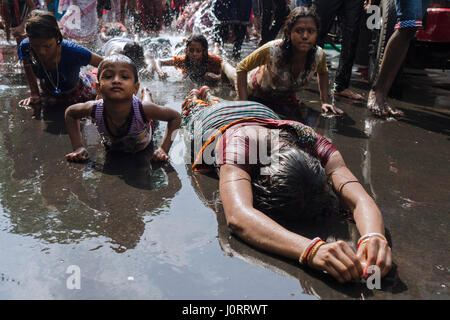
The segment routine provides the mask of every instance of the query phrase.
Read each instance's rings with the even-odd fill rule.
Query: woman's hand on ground
[[[357,257],[360,262],[364,268],[364,277],[367,277],[366,271],[369,266],[374,265],[378,266],[380,268],[381,276],[384,277],[388,273],[392,266],[392,253],[387,241],[378,237],[371,237],[360,245],[357,251]]]
[[[88,153],[86,149],[83,147],[81,147],[77,149],[70,153],[65,155],[65,157],[68,161],[73,162],[83,162],[87,160]]]
[[[327,103],[323,103],[321,107],[322,112],[324,113],[328,113],[330,111],[334,114],[341,115],[345,112],[339,108]]]
[[[357,256],[350,246],[343,241],[336,241],[338,242],[329,243],[322,245],[314,256],[310,264],[310,266],[316,269],[322,270],[327,272],[341,283],[360,280],[363,276],[363,268]]]
[[[164,162],[168,160],[168,156],[166,152],[160,148],[158,148],[153,154],[151,157],[151,161],[154,162]]]
[[[20,101],[19,100],[19,105],[22,106],[26,107],[34,104],[38,104],[42,102],[41,97],[38,95],[32,95],[28,98],[24,99]]]

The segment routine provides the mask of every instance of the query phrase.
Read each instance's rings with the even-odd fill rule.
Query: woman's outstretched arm
[[[228,226],[235,235],[257,248],[292,259],[298,260],[302,254],[311,242],[311,240],[288,230],[262,212],[253,207],[253,198],[250,175],[242,169],[233,165],[225,165],[220,167],[220,193]],[[351,248],[343,240],[332,243],[328,243],[321,246],[309,265],[314,268],[326,271],[339,281],[343,282],[360,279],[363,274],[362,266]]]
[[[330,178],[335,189],[352,211],[359,233],[363,236],[371,234],[375,236],[370,236],[367,241],[358,248],[357,253],[359,259],[365,268],[372,265],[377,265],[380,269],[382,276],[386,275],[392,266],[391,250],[386,239],[383,239],[385,229],[381,212],[374,201],[365,190],[352,173],[347,167],[340,153],[336,150],[330,157],[325,167],[326,173]],[[383,236],[376,236],[379,234]]]

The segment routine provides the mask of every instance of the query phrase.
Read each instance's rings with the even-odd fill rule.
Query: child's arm
[[[174,66],[174,62],[173,58],[169,58],[171,59],[158,59],[156,60],[159,65],[159,67],[164,66]]]
[[[221,74],[217,74],[212,72],[206,72],[205,75],[206,78],[209,78],[215,81],[220,81],[221,79]]]
[[[329,82],[328,71],[320,73],[317,73],[318,77],[318,85],[320,94],[321,106],[322,112],[326,113],[330,111],[335,114],[342,114],[345,112],[329,103]]]
[[[145,54],[145,58],[146,68],[147,72],[152,75],[155,70],[161,80],[166,79],[167,77],[167,73],[166,73],[161,70],[161,66],[159,61],[157,59],[153,59],[153,58],[150,52],[147,51]]]
[[[238,100],[246,100],[248,99],[247,76],[247,71],[243,70],[240,70],[236,72],[236,86],[237,96]]]
[[[93,101],[88,101],[90,102],[76,104],[72,105],[66,109],[65,114],[66,129],[69,135],[72,144],[73,152],[66,154],[65,156],[68,161],[78,162],[87,160],[88,152],[84,147],[82,141],[82,137],[80,127],[80,119],[90,116],[91,114],[94,103]]]
[[[158,149],[154,154],[152,158],[153,161],[166,161],[168,158],[168,154],[172,144],[174,138],[174,134],[179,127],[181,123],[181,117],[180,113],[170,108],[157,105],[153,103],[150,91],[146,88],[143,88],[141,92],[142,92],[142,103],[143,109],[147,119],[151,119],[163,121],[167,122],[166,132]]]
[[[236,67],[236,89],[238,97],[238,100],[248,100],[248,91],[247,74],[252,70],[262,65],[270,64],[270,47],[271,43],[267,43],[257,49],[241,61],[240,61]]]
[[[30,91],[30,97],[26,99],[19,101],[19,105],[26,106],[37,104],[41,102],[41,100],[37,79],[33,71],[31,64],[29,63],[24,62],[24,68],[27,81],[29,85]]]

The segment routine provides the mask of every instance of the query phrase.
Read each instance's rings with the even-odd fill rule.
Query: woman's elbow
[[[226,219],[227,225],[231,233],[235,234],[239,236],[243,235],[245,232],[245,225],[239,217],[239,216],[231,214],[232,215],[226,215]]]

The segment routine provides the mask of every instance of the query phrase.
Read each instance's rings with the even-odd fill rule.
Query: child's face
[[[132,98],[133,94],[137,94],[139,87],[139,83],[135,83],[134,75],[132,67],[128,63],[114,62],[115,63],[106,62],[102,67],[101,73],[99,76],[99,81],[97,84],[97,90],[101,92],[102,96],[111,99],[115,99],[119,100]]]
[[[204,51],[204,49],[200,42],[193,41],[187,46],[186,51],[186,55],[191,61],[199,63],[202,59]]]
[[[310,50],[316,43],[318,32],[316,24],[313,18],[309,17],[305,17],[299,19],[294,26],[291,31],[291,42],[294,49],[300,52],[306,52]]]

